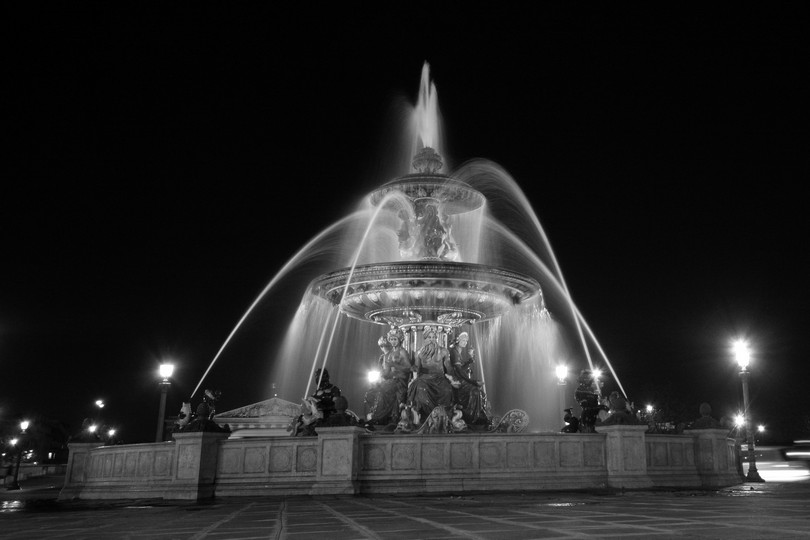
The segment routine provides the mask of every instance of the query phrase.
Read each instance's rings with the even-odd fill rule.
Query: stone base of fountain
[[[596,434],[543,433],[423,435],[369,434],[358,427],[320,427],[317,437],[268,437],[230,438],[224,433],[177,433],[172,442],[108,446],[86,443],[71,443],[68,470],[60,499],[202,499],[220,496],[277,496],[339,494],[449,493],[605,489],[688,488],[715,488],[743,483],[739,450],[723,429],[692,430],[678,435],[646,434],[646,426],[628,425],[598,426]]]

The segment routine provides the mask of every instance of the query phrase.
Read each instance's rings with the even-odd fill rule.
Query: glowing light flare
[[[380,371],[376,370],[369,370],[367,374],[367,379],[369,383],[373,384],[377,382],[381,379],[381,376]]]
[[[602,375],[602,370],[598,368],[597,368],[592,371],[593,378],[596,380],[601,379]]]
[[[647,406],[646,404],[646,412],[648,413],[652,413],[654,410],[654,408],[652,404],[648,404]]]
[[[568,370],[567,365],[561,364],[556,366],[555,370],[556,376],[559,382],[563,384],[566,380],[568,375]]]
[[[765,432],[765,426],[761,424],[757,427],[758,432],[762,433]]]
[[[95,433],[98,427],[98,426],[94,424],[89,426],[88,427],[88,431],[91,433]]]
[[[735,416],[735,425],[738,427],[742,427],[745,423],[745,418],[743,414],[740,413]]]
[[[24,420],[20,422],[20,427],[23,432],[27,430],[30,424],[30,422],[26,420]]]
[[[100,409],[104,407],[105,405],[104,401],[100,399],[99,399],[95,401],[95,405]]]
[[[19,441],[19,439],[15,438],[13,438],[9,441],[11,446],[16,446],[16,445]]]
[[[742,370],[746,370],[749,364],[750,360],[750,354],[747,341],[740,339],[734,341],[733,346],[736,361]]]
[[[116,433],[116,429],[112,428],[114,429],[109,429],[108,433],[108,437],[113,437]]]
[[[174,369],[174,365],[170,363],[164,363],[159,366],[159,373],[160,377],[162,377],[164,381],[168,380],[172,376]]]

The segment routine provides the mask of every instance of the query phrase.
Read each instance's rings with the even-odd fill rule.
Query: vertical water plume
[[[421,148],[430,147],[442,154],[443,146],[442,142],[437,90],[435,85],[430,78],[430,63],[425,62],[422,69],[419,92],[416,105],[413,110],[412,124],[415,137],[412,144],[411,155],[415,155]]]

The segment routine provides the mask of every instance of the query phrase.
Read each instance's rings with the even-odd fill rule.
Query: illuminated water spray
[[[246,311],[203,375],[203,379],[256,306],[267,299],[283,278],[291,274],[312,276],[278,351],[270,380],[295,401],[310,392],[315,366],[326,367],[354,409],[362,407],[365,372],[378,357],[377,339],[392,327],[401,329],[406,337],[405,347],[412,355],[421,345],[421,331],[426,326],[435,327],[445,347],[461,330],[468,331],[478,351],[480,378],[484,381],[495,414],[514,408],[527,410],[534,430],[558,430],[561,421],[554,368],[561,360],[593,366],[586,340],[586,333],[613,371],[594,335],[575,306],[543,228],[518,184],[496,165],[478,159],[449,174],[442,172],[441,126],[436,85],[431,81],[429,64],[424,64],[410,126],[413,132],[412,172],[389,181],[370,193],[355,212],[324,230],[284,265]],[[570,329],[579,336],[581,347],[572,347],[565,337]],[[547,294],[556,300],[556,312],[548,313]],[[567,313],[568,331],[557,318]]]

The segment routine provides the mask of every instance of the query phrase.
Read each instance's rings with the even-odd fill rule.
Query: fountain
[[[200,499],[212,496],[493,491],[510,490],[724,486],[740,482],[737,452],[724,430],[708,429],[680,435],[646,435],[647,426],[619,421],[588,424],[589,432],[560,430],[575,394],[561,395],[554,367],[561,362],[597,370],[588,348],[594,346],[625,396],[616,374],[570,294],[546,235],[525,196],[511,177],[497,165],[479,159],[444,174],[437,97],[426,63],[412,123],[415,131],[409,171],[373,190],[354,213],[326,228],[289,260],[251,304],[205,371],[192,397],[241,326],[280,284],[293,277],[303,280],[303,296],[281,344],[267,390],[291,400],[272,399],[213,416],[218,424],[229,423],[228,429],[177,430],[170,442],[102,447],[80,442],[71,443],[66,483],[59,498],[135,498]],[[421,426],[407,424],[405,429],[378,434],[346,419],[358,418],[367,386],[363,383],[367,369],[376,364],[382,335],[390,337],[410,364],[425,342],[445,348],[457,340],[475,349],[476,375],[496,419],[479,431],[464,430],[451,411],[436,407]],[[309,420],[322,412],[309,397],[327,369],[336,388],[330,387],[335,413],[342,422],[318,424],[314,433],[307,420],[295,429],[309,436],[278,436],[279,419],[290,418],[303,400]],[[610,413],[622,413],[623,397],[612,392]],[[510,430],[494,430],[515,412]],[[573,346],[567,330],[575,330],[581,346]]]
[[[437,94],[426,63],[422,73],[418,103],[413,112],[414,141],[410,172],[397,177],[372,191],[352,216],[327,240],[311,245],[301,257],[302,261],[328,243],[350,247],[329,262],[321,262],[321,267],[341,261],[341,267],[313,276],[281,347],[272,378],[296,402],[310,393],[316,367],[326,367],[343,389],[351,408],[362,416],[365,372],[373,365],[377,340],[391,328],[399,328],[405,336],[404,346],[412,357],[422,345],[421,334],[425,327],[436,327],[440,345],[447,348],[461,331],[467,332],[478,355],[477,378],[484,382],[496,418],[511,410],[525,410],[531,420],[530,431],[558,431],[563,424],[553,367],[560,362],[579,362],[564,330],[547,309],[543,288],[550,288],[562,314],[568,313],[570,300],[558,276],[541,259],[549,252],[527,244],[521,237],[523,231],[510,229],[492,213],[487,191],[499,199],[523,195],[511,179],[498,174],[492,166],[483,174],[481,160],[463,165],[457,172],[443,173],[444,159],[437,148],[441,144]],[[511,219],[522,213],[524,230],[540,227],[528,203],[520,212],[510,212]]]

